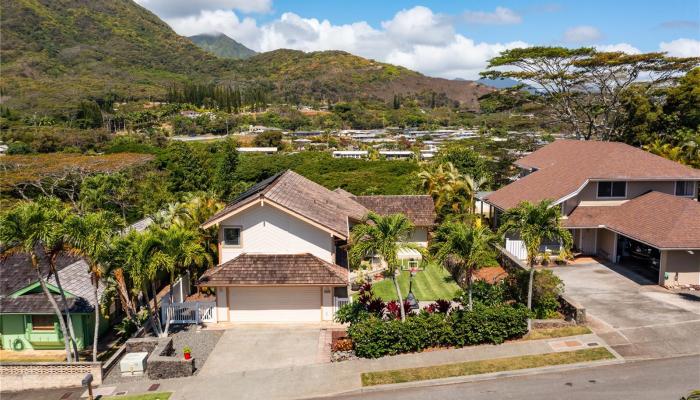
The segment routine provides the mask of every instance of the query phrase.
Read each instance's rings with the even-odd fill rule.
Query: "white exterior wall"
[[[221,263],[228,261],[243,253],[288,254],[310,253],[328,262],[333,262],[333,241],[330,233],[301,220],[269,204],[262,206],[257,204],[221,222],[219,232],[219,241],[221,245]],[[240,246],[227,246],[223,244],[223,231],[224,227],[241,227]]]

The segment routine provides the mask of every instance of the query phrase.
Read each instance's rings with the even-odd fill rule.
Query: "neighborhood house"
[[[523,170],[519,179],[495,192],[483,194],[482,199],[491,206],[490,217],[494,226],[498,226],[502,213],[523,201],[538,202],[545,199],[553,199],[554,205],[561,208],[563,225],[572,232],[574,254],[593,255],[609,262],[635,266],[663,286],[700,285],[700,205],[697,201],[700,171],[663,158],[622,143],[591,141],[558,140],[515,162]],[[506,249],[523,260],[527,255],[523,243],[513,234],[506,238]],[[558,251],[559,243],[544,243],[543,250]]]
[[[310,322],[331,321],[338,306],[348,299],[348,271],[347,248],[350,231],[353,225],[362,221],[370,210],[382,214],[405,213],[416,227],[409,240],[427,246],[428,232],[435,222],[434,206],[431,196],[355,196],[341,189],[331,191],[291,171],[286,171],[258,183],[206,222],[203,228],[219,225],[219,265],[207,271],[198,282],[198,286],[216,288],[217,321],[244,322]],[[408,258],[415,259],[416,254],[406,254]]]

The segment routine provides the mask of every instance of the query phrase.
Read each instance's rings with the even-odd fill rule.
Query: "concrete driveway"
[[[307,365],[317,363],[319,359],[319,341],[323,339],[320,327],[302,325],[296,326],[270,326],[240,325],[225,330],[222,336],[206,361],[198,375],[205,376],[211,376],[234,372],[281,368],[295,366]]]
[[[554,272],[564,281],[566,293],[585,307],[591,328],[625,358],[632,359],[641,359],[700,354],[700,294],[671,292],[621,267],[609,266],[595,262],[593,263],[553,268]]]

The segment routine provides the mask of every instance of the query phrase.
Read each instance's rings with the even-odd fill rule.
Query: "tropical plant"
[[[57,318],[64,342],[67,362],[77,360],[77,352],[73,353],[71,349],[71,343],[75,337],[66,326],[66,322],[54,297],[47,286],[47,279],[42,273],[41,262],[40,258],[47,258],[46,243],[52,242],[58,227],[53,215],[41,204],[34,202],[21,202],[0,216],[0,257],[6,258],[14,254],[24,254],[28,255],[38,281]]]
[[[437,230],[431,244],[430,249],[435,259],[445,266],[462,288],[466,288],[468,292],[468,309],[471,310],[473,306],[472,297],[472,287],[474,271],[488,265],[495,255],[493,245],[497,237],[486,226],[472,226],[461,223],[445,222]]]
[[[466,222],[472,222],[474,214],[474,203],[477,192],[482,189],[486,182],[486,177],[475,178],[469,175],[463,175],[452,163],[448,162],[433,167],[429,167],[420,172],[418,176],[421,181],[421,188],[434,199],[437,215],[443,220],[454,220]]]
[[[93,344],[92,348],[93,362],[97,362],[97,354],[100,320],[100,299],[98,295],[99,284],[103,277],[104,271],[103,262],[107,259],[112,239],[123,226],[122,221],[110,212],[101,211],[79,215],[72,215],[63,223],[63,229],[70,252],[82,258],[87,262],[93,288],[93,298],[95,303],[94,318]]]
[[[385,264],[388,272],[394,283],[400,304],[403,300],[396,276],[399,271],[398,252],[403,249],[415,249],[422,253],[425,252],[423,248],[407,241],[409,236],[413,229],[413,225],[404,214],[395,214],[382,216],[373,212],[369,212],[362,223],[354,226],[351,232],[349,258],[353,265],[359,265],[364,258],[379,256]],[[401,320],[405,320],[404,308],[400,308]]]
[[[572,244],[572,237],[570,232],[561,226],[560,221],[561,216],[560,208],[554,205],[551,200],[544,200],[536,204],[527,201],[521,202],[518,206],[507,211],[503,215],[503,223],[498,232],[504,236],[508,233],[516,233],[524,243],[527,251],[527,263],[529,267],[529,277],[527,303],[528,309],[532,310],[532,298],[534,267],[540,251],[541,243],[545,240],[559,240],[563,249],[569,249]]]

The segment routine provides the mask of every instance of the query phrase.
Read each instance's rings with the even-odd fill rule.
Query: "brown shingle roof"
[[[567,218],[562,220],[563,226],[571,228],[593,228],[601,226],[608,228],[636,240],[641,241],[662,249],[700,249],[700,204],[696,201],[658,192],[650,192],[616,206],[578,206]]]
[[[360,221],[368,211],[364,207],[347,196],[330,190],[290,170],[288,170],[257,184],[207,221],[204,226],[211,225],[237,209],[261,197],[271,201],[307,218],[343,236],[348,236],[348,217]]]
[[[348,284],[348,270],[325,261],[313,255],[307,253],[301,254],[250,254],[244,253],[235,258],[207,271],[197,282],[197,286],[240,285],[320,285],[343,286]]]
[[[519,160],[516,164],[526,168],[536,168],[536,171],[514,182],[487,196],[488,202],[502,209],[512,208],[522,201],[536,202],[547,199],[557,200],[576,191],[588,180],[614,179],[633,180],[648,180],[665,179],[669,180],[700,179],[700,171],[663,158],[623,143],[592,141],[558,140]]]
[[[427,195],[397,195],[395,196],[357,196],[352,198],[366,208],[375,212],[381,215],[387,215],[399,213],[405,214],[415,226],[434,226],[436,218],[435,206],[432,197]]]

